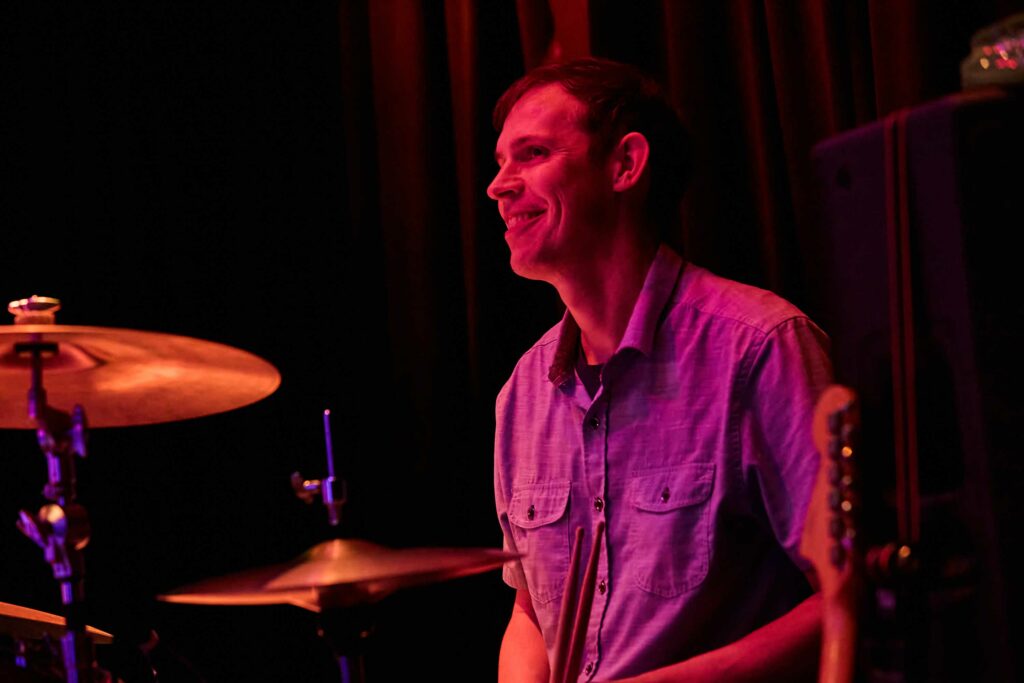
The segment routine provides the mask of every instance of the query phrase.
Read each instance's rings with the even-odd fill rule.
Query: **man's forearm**
[[[619,683],[659,683],[715,681],[721,683],[811,682],[816,680],[819,657],[821,625],[821,595],[815,594],[784,615],[754,631],[738,641],[682,662],[626,679],[622,679]]]
[[[545,643],[539,628],[528,591],[517,591],[516,598],[511,617],[503,638],[499,656],[498,679],[499,683],[547,683],[549,676],[549,668]]]

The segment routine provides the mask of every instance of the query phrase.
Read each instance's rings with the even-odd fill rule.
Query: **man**
[[[498,659],[500,681],[547,681],[574,529],[582,526],[589,549],[598,523],[607,524],[579,680],[692,681],[798,680],[813,675],[817,659],[818,604],[804,575],[798,549],[804,512],[819,462],[809,432],[814,401],[831,376],[823,333],[795,308],[774,294],[720,278],[684,260],[660,239],[676,219],[686,173],[684,130],[656,84],[629,66],[601,60],[587,60],[533,70],[504,93],[495,110],[497,174],[488,190],[506,224],[512,269],[519,275],[552,283],[567,308],[563,319],[522,356],[496,404],[495,498],[506,548],[525,554],[520,563],[507,565],[502,578],[518,591]]]

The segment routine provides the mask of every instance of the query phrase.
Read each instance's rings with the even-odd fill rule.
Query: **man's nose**
[[[519,190],[521,186],[521,180],[518,175],[514,172],[512,164],[507,164],[498,171],[498,172],[487,188],[487,193],[490,198],[494,200],[498,200],[503,197],[513,194]]]

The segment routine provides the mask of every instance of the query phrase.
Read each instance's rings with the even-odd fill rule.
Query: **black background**
[[[190,336],[243,348],[275,364],[282,376],[281,388],[267,399],[230,412],[169,424],[93,430],[89,458],[79,464],[79,500],[88,510],[94,530],[86,552],[89,623],[113,632],[127,650],[100,647],[101,661],[126,678],[134,674],[123,660],[151,628],[160,635],[164,680],[337,680],[338,672],[316,632],[316,616],[291,606],[205,607],[161,603],[154,596],[193,581],[292,559],[332,534],[322,507],[305,505],[292,493],[288,476],[298,469],[308,478],[326,475],[321,412],[332,410],[335,454],[350,488],[344,535],[395,547],[500,546],[490,488],[494,379],[473,394],[454,381],[435,394],[429,417],[416,409],[404,378],[392,372],[379,253],[358,253],[348,226],[337,6],[328,2],[280,4],[113,4],[13,3],[0,16],[4,103],[0,108],[3,249],[0,294],[7,301],[36,294],[60,298],[59,324],[127,328]],[[377,625],[366,660],[368,681],[437,675],[460,680],[492,677],[512,595],[495,572],[398,592],[372,610]],[[43,457],[29,431],[0,431],[0,600],[59,613],[58,589],[40,550],[14,529],[18,509],[37,510],[46,474]],[[504,342],[520,352],[552,319],[547,315],[540,326],[520,329]],[[496,360],[495,378],[511,370],[512,351]],[[428,451],[418,448],[424,429],[440,433]]]

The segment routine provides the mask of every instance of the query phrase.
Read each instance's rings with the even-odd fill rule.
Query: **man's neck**
[[[580,328],[582,349],[588,364],[604,364],[616,350],[624,334],[657,248],[657,243],[641,243],[636,240],[622,240],[611,249],[605,250],[603,258],[594,261],[585,269],[563,278],[555,285],[562,299]]]

